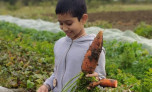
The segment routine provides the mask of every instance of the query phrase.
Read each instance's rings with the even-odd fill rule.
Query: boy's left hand
[[[96,78],[99,82],[99,76],[97,72],[95,72],[91,74],[87,74],[86,77],[96,77]],[[92,88],[88,87],[86,88],[89,90]]]
[[[86,77],[96,77],[97,80],[99,80],[99,76],[97,72],[95,72],[91,74],[87,74]]]

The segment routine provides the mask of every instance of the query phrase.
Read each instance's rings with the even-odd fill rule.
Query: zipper
[[[69,47],[65,56],[65,70],[61,80],[62,86],[63,89],[63,79],[66,69],[66,61],[67,55],[72,45],[73,41],[73,39]]]

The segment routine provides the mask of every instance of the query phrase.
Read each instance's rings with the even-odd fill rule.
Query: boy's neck
[[[84,29],[82,29],[79,34],[80,34],[82,34],[77,37],[77,38],[71,40],[75,40],[81,38],[81,37],[86,35],[86,33]],[[82,32],[83,33],[81,33],[81,32]]]

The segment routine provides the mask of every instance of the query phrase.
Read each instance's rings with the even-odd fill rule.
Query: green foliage
[[[147,92],[150,92],[152,89],[152,68],[149,68],[149,71],[147,71],[145,77],[144,75],[143,86],[143,90]]]
[[[50,71],[53,71],[53,67],[52,62],[53,64],[53,55],[51,60],[50,58],[48,64],[46,59],[49,58],[44,55],[38,54],[37,52],[31,51],[21,46],[16,42],[9,42],[4,40],[0,40],[0,46],[1,50],[0,51],[0,60],[1,66],[0,64],[1,69],[0,74],[0,81],[4,81],[6,82],[1,82],[2,84],[0,85],[10,88],[14,88],[18,87],[25,88],[33,88],[29,90],[35,90],[36,88],[37,87],[33,85],[41,85],[45,79],[50,76],[52,72]],[[54,52],[49,52],[52,53]],[[41,81],[40,79],[41,77]]]
[[[80,72],[80,73],[71,79],[65,86],[62,90],[62,92],[66,92],[70,90],[70,92],[101,92],[102,90],[98,87],[93,88],[89,90],[88,88],[87,90],[87,88],[91,82],[97,81],[95,77],[87,77],[85,76],[87,75],[82,72]],[[72,80],[76,79],[75,80],[75,81]]]
[[[75,88],[74,86],[75,91],[74,89],[74,92],[81,92],[79,91],[84,92],[99,92],[102,90],[100,88],[96,87],[90,90],[87,89],[87,88],[91,82],[95,81],[97,80],[93,77],[85,77],[85,74],[81,75],[83,76],[80,76],[78,81],[76,85],[77,86],[75,90]]]
[[[10,5],[14,5],[19,2],[23,2],[21,3],[26,6],[29,5],[37,5],[41,3],[42,2],[48,2],[48,1],[52,3],[57,2],[53,0],[36,0],[38,1],[32,0],[1,0],[1,1],[9,3]]]
[[[34,82],[32,82],[29,80],[27,80],[27,88],[30,89],[28,88],[33,88],[34,86]]]
[[[144,73],[149,70],[150,67],[152,67],[152,56],[150,55],[149,54],[147,50],[143,49],[142,50],[142,45],[137,43],[137,42],[130,43],[128,42],[119,42],[115,40],[114,41],[108,42],[105,41],[104,44],[105,49],[106,47],[106,68],[107,76],[108,78],[112,78],[117,79],[119,83],[118,83],[120,87],[126,89],[124,90],[131,89],[133,91],[138,92],[142,90],[143,89],[142,85],[141,87],[144,76]],[[147,82],[148,85],[151,82]],[[149,87],[148,87],[149,89],[151,88]]]
[[[44,81],[47,78],[52,74],[54,65],[54,55],[53,50],[55,41],[65,35],[61,32],[57,33],[53,33],[45,31],[37,31],[33,29],[25,29],[17,26],[17,25],[5,22],[0,22],[0,81],[1,81],[0,85],[9,88],[24,88],[29,91],[34,92]]]
[[[102,28],[112,28],[112,24],[108,23],[110,22],[102,21],[96,21],[94,22],[89,22],[84,26],[88,27],[95,26]]]
[[[4,22],[0,21],[0,28],[2,31],[6,31],[0,34],[0,35],[5,38],[5,37],[9,39],[9,38],[9,37],[7,37],[11,35],[12,38],[10,38],[11,39],[13,39],[13,40],[18,37],[19,34],[21,38],[22,37],[21,39],[27,39],[27,36],[30,40],[31,38],[31,41],[40,41],[40,42],[44,41],[48,41],[49,43],[53,43],[61,37],[65,36],[66,35],[62,32],[54,33],[46,31],[38,31],[34,29],[31,29],[19,27],[15,24],[7,22]]]
[[[19,9],[19,7],[15,5],[7,5],[7,9],[12,10],[10,11],[14,11],[18,9]]]
[[[135,33],[139,35],[147,38],[152,39],[152,25],[149,25],[142,22],[136,29],[135,27]]]
[[[117,72],[115,78],[116,79],[118,80],[119,87],[120,86],[125,89],[126,89],[130,88],[131,90],[139,92],[136,90],[140,90],[141,81],[136,78],[136,77],[129,73],[126,73],[119,69],[117,69]]]

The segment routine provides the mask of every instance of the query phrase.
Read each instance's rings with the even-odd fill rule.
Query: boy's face
[[[57,14],[57,17],[60,24],[60,28],[65,32],[67,36],[71,38],[73,40],[82,36],[86,34],[84,29],[84,25],[87,19],[87,16],[86,18],[82,17],[80,21],[79,21],[77,17],[73,17],[69,14],[68,13],[64,14]]]

